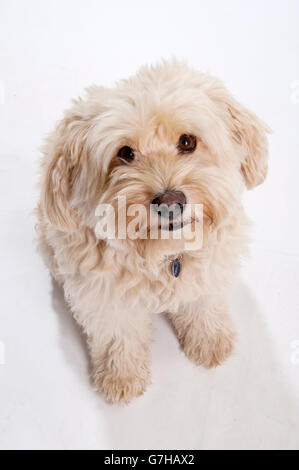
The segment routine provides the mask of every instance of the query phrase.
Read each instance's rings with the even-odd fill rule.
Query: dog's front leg
[[[93,365],[93,378],[97,389],[101,391],[107,400],[112,403],[128,403],[132,398],[143,394],[150,382],[150,360],[149,347],[151,340],[151,335],[152,329],[150,316],[147,312],[137,311],[128,312],[119,310],[120,311],[109,312],[109,315],[101,321],[97,328],[97,334],[90,339],[90,347]]]
[[[201,364],[208,368],[217,366],[224,361],[233,349],[235,335],[230,318],[223,306],[222,302],[216,303],[208,297],[194,303],[186,304],[180,312],[176,314],[170,314],[169,316],[177,333],[180,343],[187,357],[194,361],[199,365]]]

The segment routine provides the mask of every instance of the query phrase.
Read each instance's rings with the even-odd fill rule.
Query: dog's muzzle
[[[160,221],[160,228],[163,230],[168,230],[170,231],[177,230],[183,227],[183,214],[187,200],[185,195],[182,191],[174,190],[166,190],[165,192],[155,195],[151,202],[151,206],[152,210],[158,214]]]

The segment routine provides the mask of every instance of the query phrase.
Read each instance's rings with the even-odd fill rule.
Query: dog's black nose
[[[184,209],[184,204],[185,206],[187,200],[185,195],[182,191],[174,190],[166,190],[164,193],[156,194],[151,203],[152,205],[159,206],[163,205],[169,208],[171,207],[175,207],[180,213],[183,213]],[[158,211],[159,215],[164,216],[163,212],[158,206],[154,208]]]

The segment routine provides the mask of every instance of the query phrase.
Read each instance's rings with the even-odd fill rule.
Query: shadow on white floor
[[[251,293],[245,285],[239,283],[234,292],[232,304],[232,311],[239,337],[235,353],[224,365],[212,370],[206,370],[191,363],[180,350],[176,337],[166,319],[160,315],[155,318],[156,333],[152,347],[152,364],[153,382],[145,395],[135,400],[128,406],[112,406],[105,403],[99,394],[94,412],[103,420],[106,439],[105,448],[116,449],[231,449],[276,449],[299,448],[299,431],[298,420],[299,414],[297,398],[289,387],[281,364],[278,359],[273,341],[270,336],[261,313]],[[59,320],[60,334],[60,344],[69,365],[75,369],[80,381],[89,381],[89,364],[86,346],[79,329],[72,318],[60,287],[53,283],[52,301]]]

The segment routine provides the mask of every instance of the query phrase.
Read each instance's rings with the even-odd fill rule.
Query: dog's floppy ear
[[[61,230],[66,232],[75,230],[78,224],[78,220],[75,210],[71,204],[72,187],[75,182],[80,170],[80,163],[82,159],[86,158],[87,148],[86,142],[89,125],[89,121],[84,119],[73,112],[69,112],[59,124],[54,132],[48,140],[44,148],[45,158],[43,162],[43,177],[41,197],[41,204],[44,213],[53,226]]]
[[[270,128],[252,112],[241,105],[230,96],[227,105],[231,120],[231,127],[233,137],[241,148],[241,171],[244,177],[247,188],[250,189],[262,183],[266,178],[268,167],[268,147],[267,132],[270,133]]]
[[[213,89],[211,98],[214,99],[220,103],[225,114],[225,120],[229,129],[231,136],[239,147],[241,159],[241,169],[247,188],[250,189],[262,183],[266,176],[268,168],[268,146],[267,133],[271,132],[270,128],[252,112],[237,102],[229,92],[225,88],[223,85],[219,84]]]

